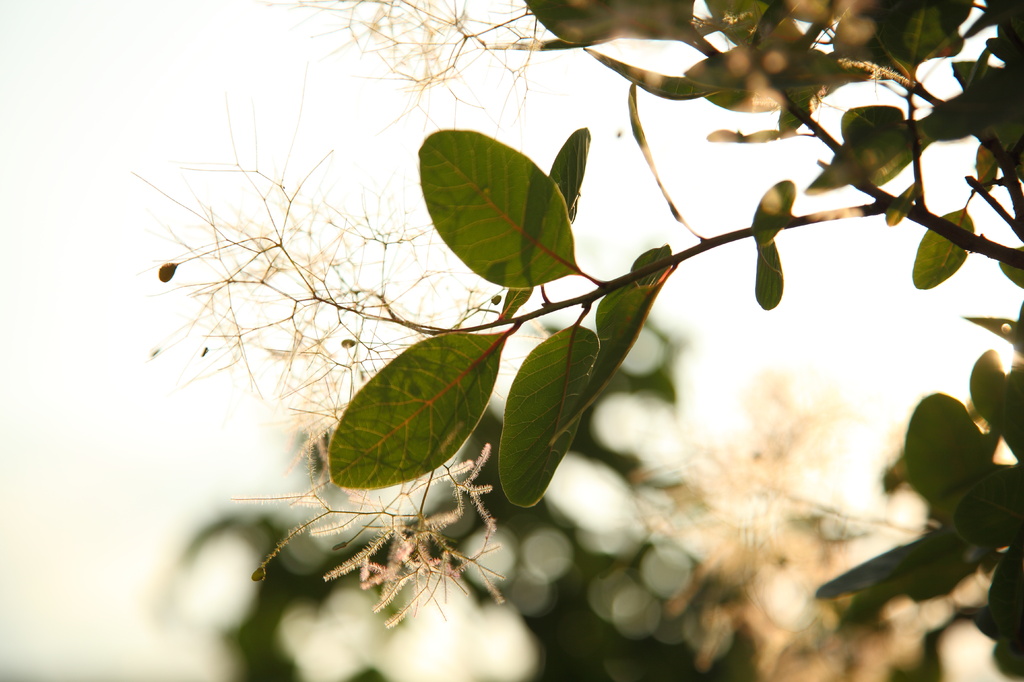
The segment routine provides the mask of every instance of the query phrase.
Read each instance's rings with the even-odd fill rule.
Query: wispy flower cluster
[[[358,551],[323,577],[328,581],[357,571],[363,589],[380,588],[380,597],[374,608],[375,613],[387,609],[404,591],[408,598],[388,618],[386,625],[391,628],[425,604],[433,603],[439,607],[446,601],[450,586],[467,593],[463,577],[471,567],[497,604],[505,601],[494,582],[504,577],[480,563],[483,558],[500,547],[494,540],[497,525],[481,499],[493,486],[475,483],[480,471],[489,458],[490,446],[486,444],[478,457],[442,467],[428,475],[402,485],[386,497],[381,491],[342,490],[347,497],[347,509],[334,509],[325,498],[330,483],[317,484],[307,493],[273,499],[288,501],[294,505],[319,507],[320,511],[315,517],[296,528],[282,540],[254,574],[254,580],[265,577],[267,565],[293,537],[303,532],[319,535],[345,533],[350,536],[334,548],[345,549],[367,533],[371,537]],[[444,531],[462,518],[470,504],[484,524],[483,540],[477,550],[468,554],[460,551]],[[433,494],[440,483],[447,486],[451,497],[446,504]],[[269,501],[266,497],[255,501]]]

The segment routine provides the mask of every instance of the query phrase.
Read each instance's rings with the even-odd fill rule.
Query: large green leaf
[[[563,330],[545,340],[531,352],[522,365],[512,384],[506,404],[499,453],[499,465],[502,487],[507,498],[516,505],[527,507],[536,504],[543,495],[557,467],[572,441],[579,421],[575,408],[588,382],[599,348],[598,337],[594,332],[582,327],[574,326]]]
[[[992,460],[996,441],[980,432],[961,402],[945,394],[933,394],[920,402],[912,416],[908,426],[903,457],[906,469],[907,482],[929,503],[933,514],[941,518],[949,518],[959,500],[971,486],[997,468]]]
[[[939,285],[954,274],[966,262],[967,252],[935,232],[928,230],[923,236],[917,252],[912,272],[913,282],[918,289],[929,289]],[[967,231],[973,233],[974,229],[973,221],[964,209],[942,217]]]
[[[601,63],[625,78],[631,83],[652,94],[665,99],[674,100],[689,100],[702,98],[715,92],[684,77],[672,77],[626,64],[593,50],[586,50],[589,54]]]
[[[757,251],[758,256],[755,283],[755,292],[756,300],[763,309],[768,310],[774,309],[780,302],[783,294],[784,282],[780,256],[775,242],[771,241],[765,245],[757,244]]]
[[[993,574],[989,592],[989,606],[992,618],[1002,638],[1008,638],[1020,642],[1021,629],[1024,624],[1024,525],[1018,531],[1017,535],[1000,560]]]
[[[591,139],[590,129],[582,128],[571,134],[558,153],[551,169],[550,176],[555,182],[566,202],[570,221],[574,221],[585,172]]]
[[[527,288],[569,275],[582,274],[574,259],[574,245],[566,204],[554,181],[524,155],[480,133],[469,131],[439,131],[429,136],[419,151],[422,189],[429,213],[439,234],[452,251],[475,273],[498,285],[515,288]]]
[[[1014,539],[1024,519],[1024,469],[1019,465],[1002,467],[974,485],[962,499],[955,512],[954,520],[958,533],[969,542],[984,547],[1007,547]]]
[[[879,26],[876,37],[887,53],[912,76],[917,65],[928,59],[956,54],[962,45],[958,30],[959,26],[967,19],[972,7],[972,0],[902,0],[898,1]]]
[[[768,190],[763,196],[756,210],[752,223],[752,228],[755,239],[760,246],[766,246],[772,242],[777,234],[789,224],[793,218],[791,211],[796,195],[796,187],[792,181],[787,180],[778,183]]]
[[[379,488],[414,479],[435,469],[454,455],[478,423],[487,405],[498,372],[500,353],[507,335],[448,334],[427,339],[409,348],[378,372],[350,402],[330,440],[329,455],[331,481],[339,486],[349,488]]]
[[[816,598],[823,599],[835,598],[870,588],[890,580],[915,574],[920,575],[921,569],[926,569],[935,561],[950,554],[965,553],[968,546],[950,529],[946,528],[933,531],[910,543],[894,548],[859,565],[819,587],[816,593]]]

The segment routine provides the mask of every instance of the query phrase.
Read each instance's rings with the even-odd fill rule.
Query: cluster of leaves
[[[1024,190],[1021,185],[1024,120],[1024,5],[1013,0],[989,0],[980,8],[968,0],[883,0],[872,4],[834,0],[705,0],[706,15],[695,14],[693,2],[666,0],[526,0],[528,11],[555,37],[532,47],[543,50],[582,50],[629,82],[628,111],[634,137],[654,172],[653,158],[638,114],[638,89],[667,100],[704,100],[734,112],[779,112],[775,128],[752,133],[717,131],[709,139],[726,142],[783,144],[795,135],[814,136],[832,156],[805,192],[814,194],[852,186],[872,199],[870,204],[803,216],[792,215],[798,187],[788,179],[766,190],[747,228],[705,239],[675,254],[666,246],[639,255],[629,273],[604,282],[583,271],[575,260],[573,227],[591,139],[585,128],[569,136],[547,173],[522,154],[481,133],[446,129],[429,135],[419,152],[421,189],[437,235],[474,274],[506,290],[495,318],[480,324],[449,327],[411,327],[429,337],[411,346],[369,380],[349,403],[329,438],[328,465],[331,481],[340,488],[376,489],[423,478],[455,456],[486,412],[506,341],[527,323],[557,310],[579,309],[577,321],[538,344],[521,365],[507,397],[498,456],[502,491],[514,505],[536,505],[577,434],[583,415],[604,390],[639,335],[662,287],[683,261],[726,243],[752,238],[757,248],[755,296],[765,310],[778,306],[783,294],[783,266],[775,237],[783,230],[835,219],[884,214],[890,226],[907,219],[927,228],[914,264],[912,281],[921,289],[937,286],[954,274],[971,251],[993,258],[1013,282],[1024,286],[1024,252],[975,233],[968,203],[979,196],[1020,242],[1024,240]],[[928,500],[934,517],[947,526],[822,588],[822,597],[870,588],[897,594],[919,587],[910,570],[939,570],[945,580],[927,588],[931,595],[948,591],[962,578],[999,557],[989,604],[980,620],[983,630],[1020,649],[1024,596],[1021,481],[1018,467],[994,466],[991,456],[1001,437],[1018,456],[1021,451],[1021,369],[1002,377],[989,357],[980,362],[971,388],[976,411],[989,430],[981,432],[967,408],[944,396],[925,399],[911,422],[904,459],[907,481]],[[967,138],[978,141],[975,175],[966,179],[970,193],[962,209],[940,216],[928,209],[924,188],[924,152],[930,144]],[[639,68],[600,53],[601,43],[620,38],[679,41],[696,49],[705,57],[679,77]],[[870,105],[847,110],[836,136],[819,121],[820,105],[845,85],[870,81],[902,97],[905,107]],[[946,100],[931,93],[917,75],[926,62],[960,56],[967,39],[984,32],[995,34],[972,60],[951,62],[962,92]],[[589,294],[551,302],[543,287],[565,277],[580,277],[594,285]],[[884,189],[905,176],[911,168],[910,186]],[[685,223],[662,185],[672,215]]]

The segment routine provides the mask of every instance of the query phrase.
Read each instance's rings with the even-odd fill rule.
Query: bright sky
[[[35,679],[217,679],[217,650],[205,635],[160,624],[174,560],[193,530],[235,495],[265,492],[279,486],[288,443],[274,410],[247,397],[224,377],[183,386],[180,375],[199,344],[182,344],[149,362],[150,351],[187,318],[181,299],[158,284],[154,269],[171,252],[161,224],[184,224],[189,217],[131,174],[137,173],[173,195],[188,199],[180,165],[232,159],[226,101],[242,154],[252,153],[254,113],[261,165],[280,168],[288,154],[301,105],[303,112],[289,169],[306,169],[334,149],[329,178],[339,188],[415,182],[415,151],[425,134],[438,127],[465,126],[493,134],[515,118],[516,94],[484,112],[436,97],[429,120],[415,114],[391,129],[404,103],[387,85],[354,77],[365,70],[350,57],[330,56],[338,43],[301,14],[244,0],[118,0],[29,2],[0,0],[0,150],[0,214],[7,257],[0,278],[6,324],[0,342],[4,474],[0,479],[0,532],[5,560],[0,583],[0,677]],[[754,253],[749,243],[728,247],[688,264],[674,277],[654,314],[662,325],[688,335],[695,347],[684,372],[686,419],[724,433],[736,424],[737,397],[762,368],[813,371],[843,386],[848,398],[882,427],[861,446],[874,449],[923,394],[941,390],[966,398],[967,376],[976,357],[996,343],[994,337],[958,319],[962,315],[1014,316],[1022,294],[982,259],[973,257],[953,280],[930,293],[913,290],[909,273],[921,229],[851,223],[802,229],[779,239],[788,290],[778,310],[761,312],[753,297]],[[565,56],[535,70],[524,118],[498,135],[546,167],[567,134],[587,124],[595,136],[577,227],[581,261],[599,276],[613,276],[643,250],[668,241],[678,250],[693,240],[672,221],[629,134],[625,84],[585,56]],[[756,148],[709,145],[703,138],[713,128],[756,124],[709,107],[663,102],[641,95],[640,108],[661,172],[683,212],[697,229],[709,235],[746,226],[762,192],[779,180],[790,178],[803,188],[813,177],[805,161],[825,156],[811,141]],[[938,191],[931,205],[943,212],[961,207],[952,195]],[[951,148],[953,159],[974,153]],[[816,206],[801,199],[797,213]],[[985,217],[978,230],[995,230]]]

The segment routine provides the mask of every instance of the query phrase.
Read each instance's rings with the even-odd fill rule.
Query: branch
[[[986,187],[978,180],[971,176],[965,176],[965,180],[970,187],[988,203],[991,208],[1008,224],[1012,227],[1014,223],[1014,219],[999,202],[994,199]]]
[[[455,329],[433,328],[432,334],[477,332],[508,325],[518,326],[556,311],[580,305],[589,305],[610,293],[660,271],[675,268],[684,261],[723,245],[753,237],[753,229],[749,227],[706,239],[694,246],[651,263],[645,266],[602,284],[590,292],[567,300],[548,304],[535,311],[505,320],[499,320],[474,326]],[[882,214],[886,209],[879,201],[871,204],[815,213],[794,218],[782,229],[788,229],[830,221]],[[1024,260],[1024,253],[1019,253],[1022,260]]]
[[[1014,218],[1010,225],[1016,235],[1024,242],[1024,194],[1020,182],[1017,178],[1015,162],[995,137],[985,136],[980,138],[982,144],[992,152],[999,166],[1003,176],[1003,184],[1009,193],[1014,213]]]

